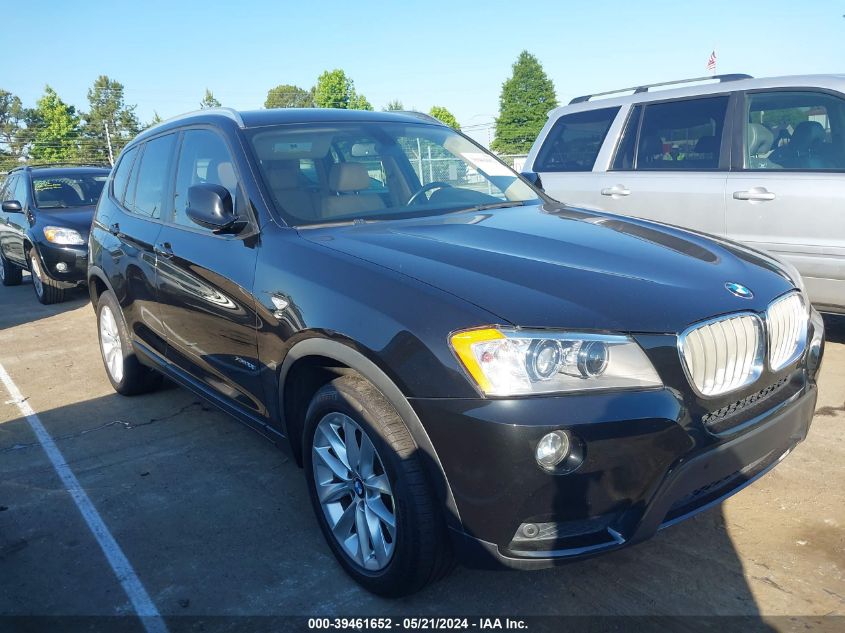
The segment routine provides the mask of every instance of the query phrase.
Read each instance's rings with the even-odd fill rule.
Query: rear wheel
[[[30,270],[34,290],[39,301],[43,304],[48,305],[62,302],[65,298],[65,289],[62,287],[45,272],[42,266],[38,255],[34,248],[29,252]]]
[[[20,285],[22,280],[22,270],[18,267],[8,262],[0,251],[0,282],[4,286],[13,286]]]
[[[381,393],[373,385],[357,375],[346,375],[336,379],[319,390],[312,400],[306,415],[303,453],[311,500],[321,528],[334,554],[347,573],[366,589],[380,595],[396,597],[413,593],[451,570],[451,556],[445,524],[435,496],[426,479],[417,447],[403,420]]]
[[[141,364],[135,355],[119,304],[111,291],[106,291],[100,297],[97,304],[97,317],[100,348],[107,375],[114,389],[122,395],[135,395],[152,391],[162,384],[162,376],[157,372]]]

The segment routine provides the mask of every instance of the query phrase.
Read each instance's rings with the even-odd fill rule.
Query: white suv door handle
[[[765,187],[753,187],[746,191],[737,191],[733,193],[733,198],[737,200],[750,201],[770,201],[776,199],[776,194],[768,191]]]
[[[631,191],[623,185],[614,185],[613,187],[605,188],[601,189],[600,193],[604,196],[617,197],[622,197],[630,195]]]

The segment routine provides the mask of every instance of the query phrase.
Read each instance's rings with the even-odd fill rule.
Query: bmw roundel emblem
[[[740,298],[746,299],[750,299],[754,296],[752,291],[744,285],[734,282],[727,282],[724,287],[732,294]]]

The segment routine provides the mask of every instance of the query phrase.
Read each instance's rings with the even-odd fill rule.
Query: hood
[[[37,210],[35,214],[36,222],[42,226],[55,226],[74,229],[80,233],[86,240],[90,230],[94,213],[95,206],[87,206],[83,207],[78,207],[62,209]]]
[[[744,310],[763,311],[770,301],[795,286],[773,259],[744,247],[649,221],[546,204],[423,218],[300,230],[302,236],[318,244],[394,270],[461,297],[512,324],[525,327],[573,328],[637,332],[679,332],[694,322],[725,313]],[[740,283],[755,293],[751,299],[734,296],[724,286],[730,282]]]

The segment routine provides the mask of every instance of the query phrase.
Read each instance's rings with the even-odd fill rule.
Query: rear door
[[[725,187],[730,161],[730,121],[728,115],[730,98],[727,94],[642,104],[631,108],[623,133],[606,172],[602,173],[595,186],[594,195],[600,209],[694,229],[720,236],[725,236]]]
[[[733,171],[728,178],[727,215],[727,236],[769,252],[794,264],[804,277],[811,300],[820,308],[845,309],[845,172],[845,98],[840,94],[802,89],[748,91],[740,108],[742,133]]]
[[[265,414],[263,391],[259,378],[260,368],[257,349],[257,320],[252,294],[258,243],[257,229],[241,185],[240,171],[232,150],[223,137],[214,128],[198,127],[183,131],[174,171],[175,185],[168,197],[167,221],[157,241],[158,273],[158,296],[168,342],[167,357],[176,365],[199,382],[254,413]],[[188,188],[199,183],[218,184],[229,190],[238,214],[249,218],[253,225],[237,235],[217,235],[193,222],[186,214]]]
[[[98,256],[116,294],[128,326],[134,338],[149,349],[163,356],[166,348],[166,340],[157,299],[156,279],[157,275],[156,255],[154,249],[161,227],[162,209],[168,184],[168,175],[177,136],[174,132],[151,139],[125,152],[117,167],[108,192],[108,204],[101,204],[95,229],[100,231],[101,248],[109,252]]]

